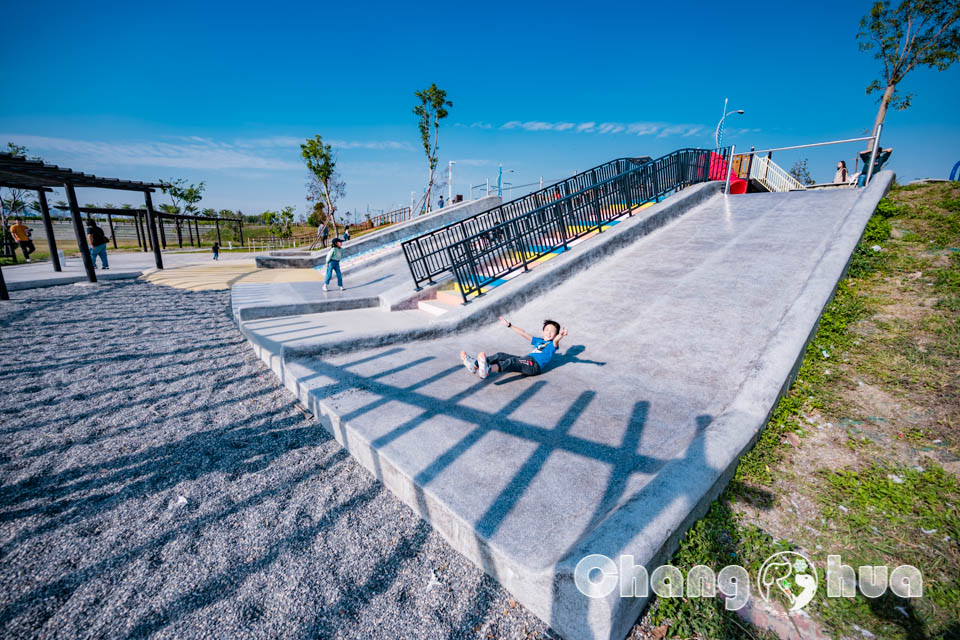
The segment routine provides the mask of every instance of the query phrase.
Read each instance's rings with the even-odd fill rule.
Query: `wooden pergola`
[[[139,230],[141,215],[146,227],[137,233],[143,236],[142,249],[147,251],[147,238],[153,251],[157,269],[163,269],[161,245],[166,246],[166,241],[158,238],[157,221],[160,217],[176,220],[179,237],[181,219],[186,220],[212,220],[216,221],[219,240],[219,222],[239,222],[242,244],[242,219],[218,219],[180,214],[171,214],[155,211],[150,194],[166,186],[161,183],[151,183],[100,177],[6,153],[0,151],[0,187],[5,187],[36,191],[38,198],[55,271],[62,271],[57,250],[52,221],[46,196],[55,187],[61,187],[65,189],[77,244],[88,280],[92,283],[97,281],[80,213],[135,216]],[[79,206],[76,194],[77,187],[143,192],[145,204],[144,209],[107,209]],[[10,298],[0,269],[0,299],[5,300]]]

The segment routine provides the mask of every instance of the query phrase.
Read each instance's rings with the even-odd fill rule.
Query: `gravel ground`
[[[0,312],[0,518],[0,638],[88,638],[498,638],[551,637],[546,625],[514,602],[498,584],[448,547],[434,531],[348,456],[333,439],[295,406],[294,399],[255,357],[227,316],[228,292],[191,292],[130,281],[93,287],[67,286],[16,293]]]

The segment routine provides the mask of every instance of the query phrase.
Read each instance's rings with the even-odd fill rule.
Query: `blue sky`
[[[318,133],[335,144],[348,192],[341,207],[363,211],[409,204],[411,191],[420,194],[426,182],[426,162],[413,116],[414,91],[436,82],[454,103],[441,129],[440,167],[454,160],[454,192],[496,177],[500,162],[514,185],[556,179],[620,156],[662,155],[680,147],[710,147],[725,97],[747,113],[727,118],[725,142],[744,148],[788,145],[860,136],[872,125],[877,103],[863,92],[880,64],[858,49],[854,34],[870,3],[808,3],[750,12],[744,4],[550,3],[500,6],[450,3],[95,3],[18,3],[6,5],[0,61],[0,145],[14,140],[49,161],[105,176],[149,180],[178,177],[207,182],[203,205],[254,213],[291,204],[304,213],[306,172],[299,155],[299,142]],[[890,164],[902,182],[919,177],[945,177],[960,155],[960,64],[945,71],[915,70],[901,87],[916,94],[910,110],[888,114],[883,145],[895,148]],[[852,164],[858,144],[779,155],[773,159],[786,168],[805,156],[817,181],[829,181],[838,158]],[[123,196],[89,190],[80,195],[83,202],[124,202]]]

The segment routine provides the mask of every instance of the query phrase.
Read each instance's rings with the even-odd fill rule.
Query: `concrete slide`
[[[282,381],[362,464],[428,521],[458,550],[494,577],[565,639],[623,638],[646,604],[647,597],[620,598],[618,588],[605,597],[588,598],[575,587],[574,568],[588,554],[603,554],[617,563],[626,554],[649,571],[668,561],[680,537],[729,481],[740,455],[751,446],[791,376],[869,218],[894,176],[882,171],[867,188],[722,196],[716,183],[693,186],[468,305],[450,319],[429,319],[419,312],[358,309],[239,322],[242,332]],[[546,317],[561,322],[570,332],[543,375],[492,374],[484,381],[468,373],[458,360],[458,350],[527,353],[523,339],[494,321],[499,312],[537,336]]]

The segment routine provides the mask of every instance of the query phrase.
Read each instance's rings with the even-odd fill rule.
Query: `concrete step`
[[[435,300],[430,300],[424,301],[422,300],[418,302],[418,308],[423,311],[432,315],[437,316],[443,315],[454,308],[442,303],[439,303]]]

